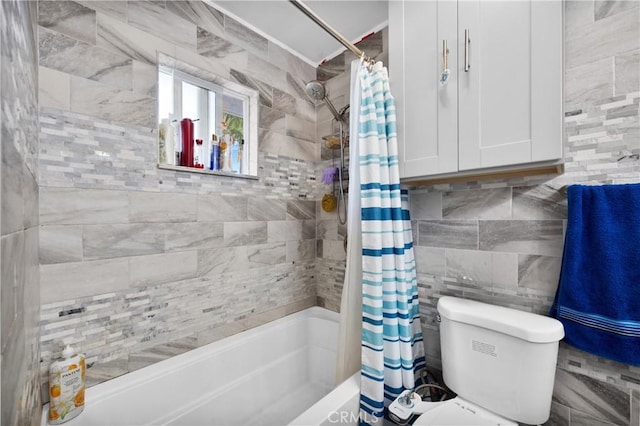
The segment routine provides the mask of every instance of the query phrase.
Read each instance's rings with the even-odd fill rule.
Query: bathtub
[[[246,425],[357,425],[359,382],[358,373],[333,390],[338,336],[338,314],[318,307],[313,307],[135,371],[87,389],[84,413],[64,424],[90,426],[173,425],[177,426]],[[44,405],[42,425],[47,425],[48,406]]]

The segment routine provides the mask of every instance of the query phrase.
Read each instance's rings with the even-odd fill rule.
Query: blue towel
[[[631,365],[640,365],[640,184],[622,184],[595,186],[572,185],[568,189],[568,218],[560,281],[550,315],[562,321],[565,331],[565,341],[575,347],[593,354]]]

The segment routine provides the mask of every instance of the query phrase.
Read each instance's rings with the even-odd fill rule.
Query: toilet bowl
[[[542,424],[549,418],[559,341],[564,335],[563,325],[555,319],[522,311],[454,297],[444,296],[439,299],[437,307],[439,315],[443,381],[446,385],[457,394],[456,398],[442,402],[424,402],[417,393],[407,389],[389,406],[390,413],[403,423],[415,415],[420,415],[414,425],[448,425],[515,425],[519,422],[529,424]]]

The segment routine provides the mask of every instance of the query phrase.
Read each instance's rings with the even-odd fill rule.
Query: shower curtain
[[[365,65],[359,66],[358,77],[360,88],[358,131],[358,157],[351,157],[351,162],[359,162],[361,231],[362,300],[360,424],[380,424],[385,409],[403,390],[414,388],[416,375],[425,367],[424,350],[418,308],[418,295],[411,227],[408,208],[408,193],[400,189],[394,100],[390,93],[387,71],[379,61],[370,72]],[[349,193],[352,200],[355,194]]]

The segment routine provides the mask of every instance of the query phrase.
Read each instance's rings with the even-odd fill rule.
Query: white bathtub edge
[[[335,424],[342,425],[357,425],[358,421],[360,385],[360,371],[343,382],[323,398],[291,422],[289,426],[331,425]]]

